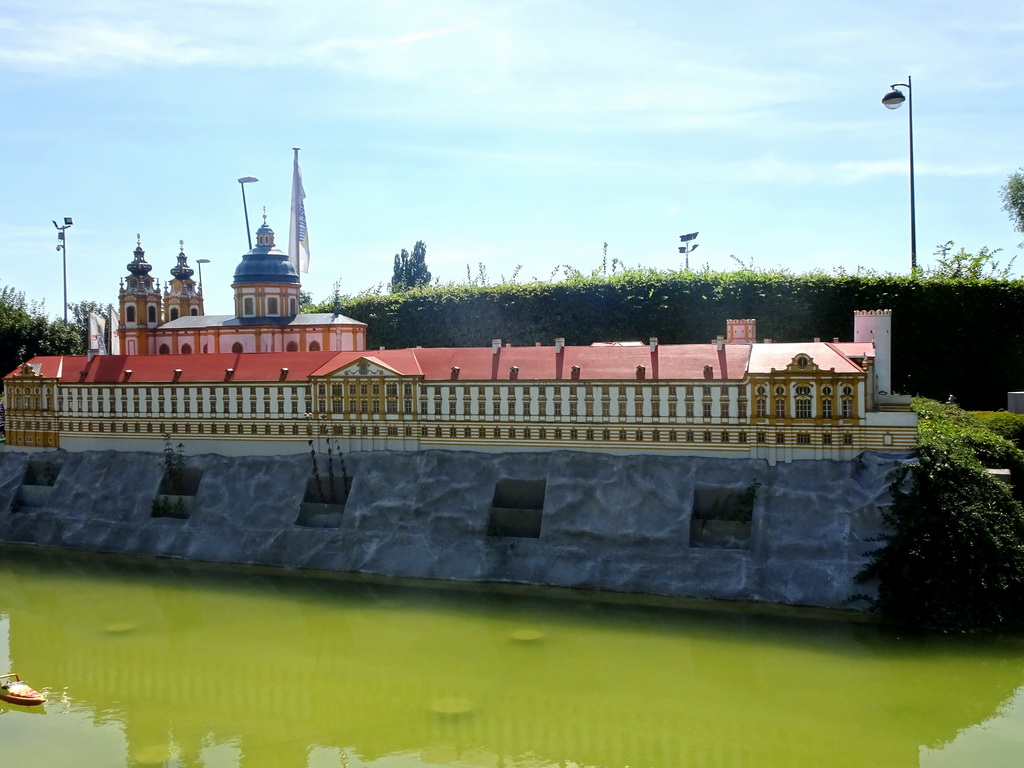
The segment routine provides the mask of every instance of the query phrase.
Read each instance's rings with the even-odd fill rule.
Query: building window
[[[149,323],[155,324],[157,322],[156,311],[156,307],[152,305],[148,307],[148,317]]]
[[[744,431],[742,431],[738,433],[738,442],[743,443],[747,443],[747,433]]]
[[[135,306],[127,306],[125,309],[127,323],[135,323]]]
[[[412,400],[404,400],[404,413],[410,416],[413,412],[413,404]]]
[[[712,433],[709,431],[704,431],[702,436],[703,442],[712,442]]]
[[[822,417],[825,419],[829,419],[833,418],[833,404],[831,399],[824,399],[822,402]]]
[[[796,400],[796,418],[811,418],[811,400],[806,398],[800,398]]]
[[[321,347],[320,343],[316,341],[312,341],[309,345],[309,351],[317,352],[321,351]]]
[[[694,418],[694,404],[691,402],[687,402],[685,405],[685,416],[688,418]]]
[[[677,418],[677,404],[673,402],[668,404],[669,412],[668,411],[669,418]]]
[[[254,299],[250,297],[251,298],[243,298],[243,316],[254,316]]]
[[[781,433],[777,433],[776,438],[776,443],[779,444],[785,444],[785,434],[780,432]]]
[[[238,354],[243,353],[243,345],[239,342],[235,342],[232,346],[231,350],[233,354]]]
[[[295,341],[289,341],[286,345],[286,352],[298,352],[298,346]]]
[[[811,437],[809,433],[797,433],[797,444],[808,445],[811,443]]]
[[[268,297],[267,302],[267,315],[279,315],[279,303],[278,298],[274,297]]]
[[[740,419],[746,419],[748,415],[747,412],[747,401],[739,401],[737,407],[737,417]]]
[[[360,401],[360,413],[368,413],[368,401],[364,399]]]
[[[607,441],[609,441],[611,438],[609,429],[604,429],[602,433],[602,440]]]
[[[767,443],[767,433],[763,432],[757,432],[756,437],[756,443]]]
[[[853,434],[843,434],[843,445],[853,445]]]
[[[832,445],[832,436],[829,432],[822,435],[822,445]]]
[[[181,354],[192,354],[193,350],[191,344],[186,343],[181,346]]]
[[[775,402],[775,418],[785,418],[785,399],[777,399]]]
[[[726,443],[730,442],[730,433],[727,431],[722,431],[721,436],[721,442]]]
[[[178,319],[179,315],[179,311],[177,307],[170,308],[170,320],[174,320]]]
[[[847,419],[852,418],[853,414],[853,404],[852,400],[844,398],[842,401],[842,418]]]
[[[767,409],[766,400],[762,398],[758,398],[756,402],[756,414],[757,418],[767,418]]]
[[[396,400],[389,399],[386,404],[386,412],[390,414],[398,414],[398,404]]]
[[[702,416],[705,420],[711,418],[712,404],[709,402],[704,402],[702,405]]]
[[[158,350],[158,354],[162,355],[166,355],[170,354],[170,347],[166,344],[161,344]]]

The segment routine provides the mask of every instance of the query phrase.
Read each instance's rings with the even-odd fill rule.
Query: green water
[[[934,637],[811,615],[784,615],[602,599],[565,592],[424,588],[264,571],[218,570],[0,549],[0,668],[14,670],[51,699],[37,711],[0,702],[1,764],[79,768],[151,765],[179,768],[299,768],[454,766],[501,768],[808,766],[955,766],[1018,767],[1024,764],[1024,637]]]

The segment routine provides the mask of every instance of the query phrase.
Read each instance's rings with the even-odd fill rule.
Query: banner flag
[[[101,354],[107,354],[105,338],[106,319],[94,313],[90,312],[89,317],[89,350]]]
[[[295,268],[297,272],[308,273],[309,257],[309,248],[308,235],[304,205],[305,194],[302,181],[301,170],[298,163],[298,154],[299,148],[293,148],[294,153],[293,180],[291,210],[289,245],[289,260]]]
[[[118,327],[119,323],[118,312],[111,306],[109,314],[109,321],[110,339],[109,350],[111,355],[121,355],[120,339]]]

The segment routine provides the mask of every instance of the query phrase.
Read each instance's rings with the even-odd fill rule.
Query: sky
[[[287,251],[293,147],[300,147],[311,263],[302,285],[316,300],[377,290],[390,281],[394,254],[423,239],[432,276],[442,282],[556,279],[568,267],[588,273],[618,263],[664,270],[680,268],[679,235],[699,231],[690,267],[909,272],[910,218],[907,105],[890,112],[880,102],[891,84],[912,81],[918,264],[930,266],[939,243],[1001,249],[1004,262],[1018,254],[1022,238],[1001,208],[1000,187],[1024,162],[1024,4],[997,0],[686,1],[682,0],[386,0],[364,1],[166,0],[4,0],[0,7],[0,286],[12,286],[59,318],[62,304],[62,258],[51,219],[74,218],[67,235],[67,299],[114,302],[138,236],[160,282],[169,278],[182,240],[191,265],[202,257],[206,313],[232,313],[231,275],[248,247],[239,176],[257,176],[245,189],[251,231],[266,217],[282,249]]]

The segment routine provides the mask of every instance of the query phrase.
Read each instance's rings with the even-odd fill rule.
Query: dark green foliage
[[[494,285],[441,285],[388,294],[341,299],[340,312],[369,324],[367,347],[486,346],[496,337],[517,345],[550,344],[557,336],[576,346],[611,340],[647,340],[654,335],[663,343],[702,343],[724,333],[727,318],[757,318],[759,336],[780,342],[832,338],[851,339],[854,309],[893,309],[893,390],[945,400],[952,393],[966,408],[1002,408],[1008,391],[1024,384],[1024,323],[1024,281],[945,279],[926,277],[826,274],[795,275],[746,269],[735,272],[663,272],[633,268],[610,275],[573,273],[563,282],[502,283]],[[332,311],[331,302],[310,310]]]
[[[76,328],[71,325],[66,326],[60,321],[49,321],[40,305],[27,302],[23,293],[10,287],[0,288],[0,375],[6,375],[22,363],[37,355],[83,354],[85,347]]]
[[[891,617],[917,625],[956,630],[1024,624],[1024,512],[1010,487],[989,475],[984,468],[1010,468],[1017,479],[1024,478],[1024,453],[980,424],[978,419],[954,406],[916,398],[914,406],[919,415],[919,462],[904,469],[893,485],[894,504],[883,514],[889,530],[883,537],[884,546],[874,552],[867,568],[857,577],[862,581],[878,580],[877,609]]]
[[[70,317],[70,322],[80,335],[83,350],[87,350],[89,346],[89,316],[93,313],[102,318],[109,318],[113,304],[103,304],[92,301],[82,301],[68,305]],[[110,348],[110,336],[111,328],[107,327],[104,342],[108,351]]]
[[[1004,410],[1002,411],[980,411],[973,413],[985,427],[1013,443],[1019,448],[1024,449],[1024,414],[1011,413]]]
[[[422,241],[417,241],[411,255],[404,249],[394,257],[394,265],[391,286],[392,292],[400,292],[430,284],[431,274],[427,268],[425,260],[426,252],[426,244]]]

